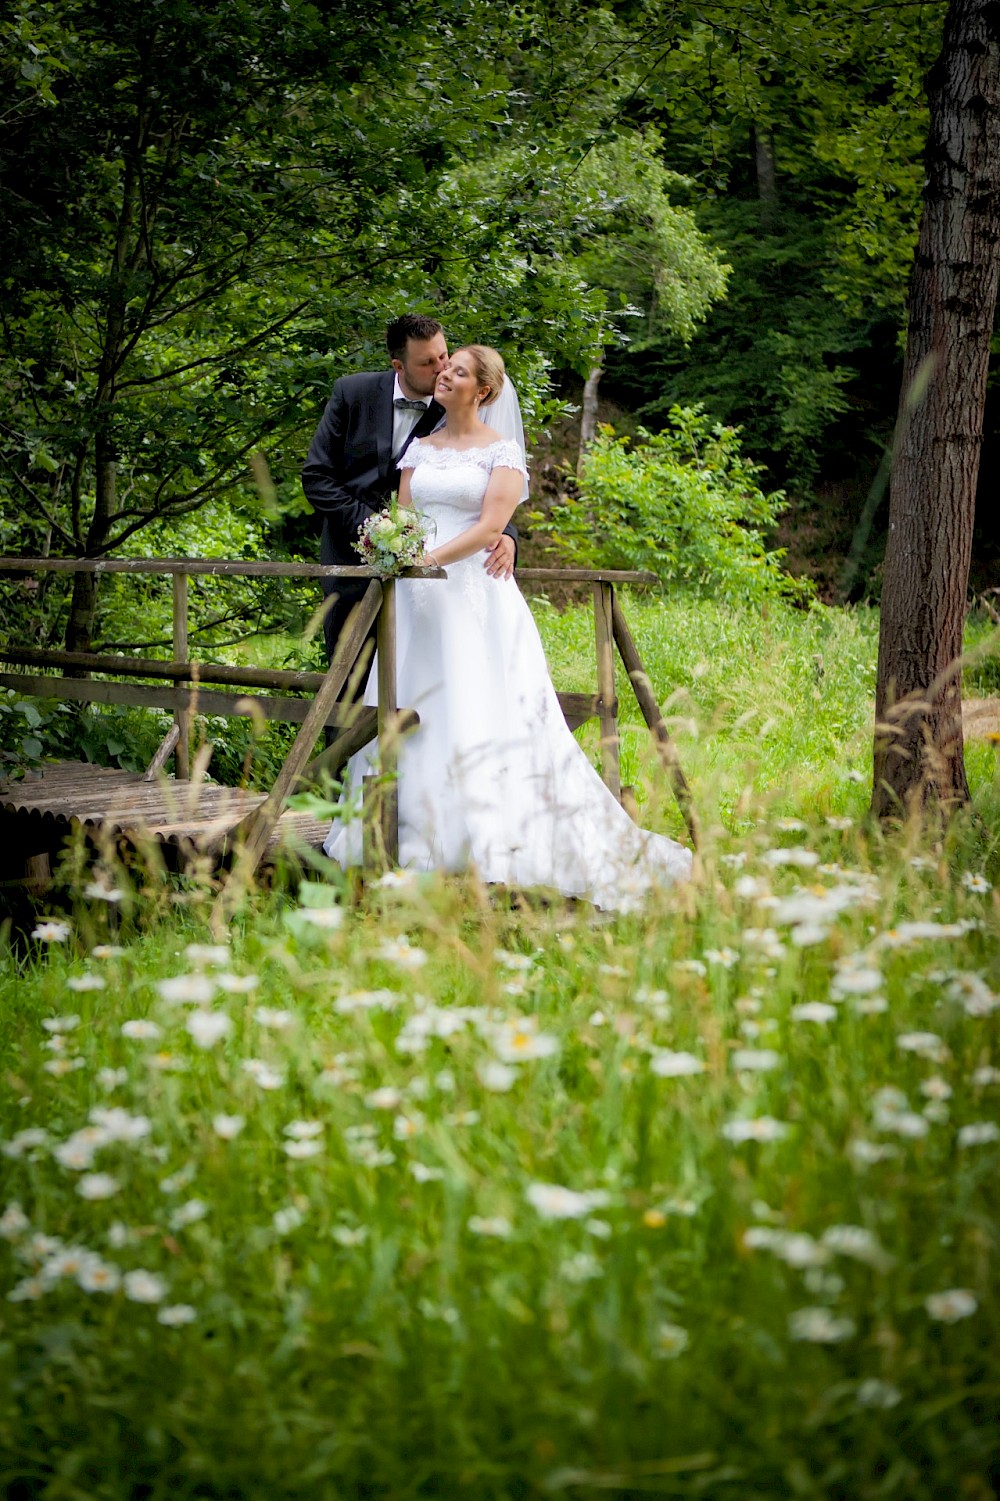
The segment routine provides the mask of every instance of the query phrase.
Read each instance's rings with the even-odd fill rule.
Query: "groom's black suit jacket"
[[[322,518],[320,561],[326,564],[356,565],[361,561],[354,546],[361,524],[376,510],[387,504],[399,484],[399,471],[392,454],[394,371],[349,375],[337,381],[313,439],[302,474],[303,489],[310,504]],[[368,586],[364,580],[324,580],[324,593],[338,596],[324,620],[328,653],[332,655],[338,636],[353,606]],[[445,413],[433,398],[397,458],[402,456],[410,442],[433,431]],[[512,526],[507,529],[516,542],[517,534]]]

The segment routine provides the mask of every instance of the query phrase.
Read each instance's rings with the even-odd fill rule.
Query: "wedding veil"
[[[524,431],[519,402],[516,390],[508,376],[504,381],[497,398],[479,411],[480,420],[486,425],[496,430],[505,439],[516,442],[527,465],[527,460]],[[525,477],[520,498],[521,503],[528,498],[528,481]]]

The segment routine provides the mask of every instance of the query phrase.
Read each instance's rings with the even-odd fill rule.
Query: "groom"
[[[303,490],[312,508],[322,516],[320,561],[325,564],[356,565],[361,561],[354,546],[361,524],[375,511],[388,504],[399,485],[398,461],[412,441],[433,432],[445,413],[432,396],[438,376],[448,363],[448,350],[442,327],[435,319],[407,313],[389,324],[385,337],[392,368],[384,372],[355,374],[338,379],[313,439],[302,475]],[[331,660],[340,634],[353,607],[368,587],[365,579],[327,579],[322,581],[325,596],[335,596],[326,613],[324,627],[328,655]],[[516,530],[511,524],[489,555],[485,567],[492,577],[507,578],[512,573],[516,554]]]

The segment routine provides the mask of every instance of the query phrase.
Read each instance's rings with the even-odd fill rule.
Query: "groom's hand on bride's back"
[[[499,580],[507,580],[513,575],[516,558],[516,548],[513,539],[506,533],[501,535],[489,553],[485,565],[487,573],[492,577]]]

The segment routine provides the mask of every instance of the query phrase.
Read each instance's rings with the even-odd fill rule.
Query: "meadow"
[[[760,609],[635,598],[627,610],[695,791],[704,837],[695,881],[626,916],[464,880],[387,874],[359,893],[340,879],[282,880],[249,896],[224,927],[213,921],[214,873],[67,862],[66,883],[20,944],[11,932],[0,978],[2,1193],[0,1200],[0,1481],[9,1497],[112,1501],[194,1498],[520,1501],[528,1497],[881,1498],[984,1501],[996,1493],[1000,1393],[996,1280],[1000,1067],[996,748],[969,746],[975,805],[945,832],[867,828],[876,619],[872,611]],[[591,617],[534,604],[558,686],[579,689],[592,681]],[[623,727],[623,765],[646,822],[679,835],[682,825],[634,715]],[[991,690],[993,639],[973,621],[970,692]]]

